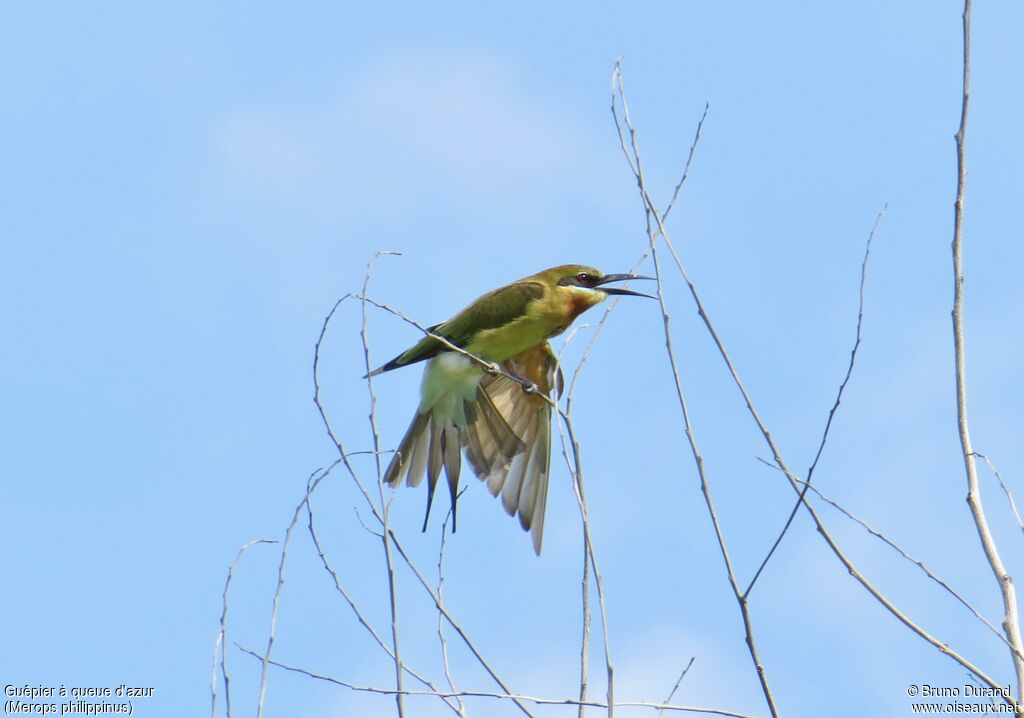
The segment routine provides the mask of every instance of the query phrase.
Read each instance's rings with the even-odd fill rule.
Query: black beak
[[[599,287],[601,292],[602,291],[609,295],[636,296],[640,296],[655,299],[652,295],[642,293],[622,288],[608,287],[601,286],[611,282],[639,280],[652,280],[655,278],[632,274],[626,274],[611,274],[605,275],[595,284],[595,288]]]

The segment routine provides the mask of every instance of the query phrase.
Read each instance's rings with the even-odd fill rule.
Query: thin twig
[[[657,284],[657,295],[662,315],[666,349],[673,376],[678,401],[682,414],[684,429],[698,473],[701,489],[727,574],[728,582],[736,600],[742,617],[748,650],[755,668],[766,703],[773,718],[779,717],[767,675],[759,656],[747,599],[740,589],[714,504],[702,456],[699,450],[688,409],[671,335],[670,316],[664,298],[663,281],[657,246],[658,234],[667,239],[661,215],[649,198],[635,128],[631,120],[622,80],[620,63],[616,62],[613,72],[613,88],[611,110],[620,140],[620,146],[634,174],[644,205],[646,228]],[[623,124],[628,131],[629,139],[628,149],[623,131]],[[621,121],[616,108],[621,103],[623,116]]]
[[[462,626],[455,619],[422,574],[411,560],[392,530],[388,529],[394,546],[409,568],[433,601],[438,611],[442,613],[449,624],[458,634],[480,664],[502,690],[507,694],[511,693],[506,685],[486,660],[475,645],[469,638]],[[520,710],[532,718],[532,714],[522,702],[515,701]]]
[[[593,348],[598,338],[602,332],[611,314],[617,307],[622,298],[621,296],[615,296],[608,304],[589,339],[573,374],[566,397],[566,412],[571,412],[571,406],[574,399],[576,385],[584,366],[589,359]],[[630,268],[629,273],[635,273],[650,254],[650,248],[646,246],[640,257]],[[563,352],[564,345],[568,343],[568,338],[563,344]]]
[[[582,629],[580,656],[580,685],[578,697],[578,718],[583,718],[585,712],[588,681],[591,621],[590,600],[590,572],[593,568],[599,603],[609,698],[609,714],[614,711],[614,667],[612,663],[606,605],[604,598],[603,580],[597,565],[590,533],[589,516],[583,483],[582,461],[580,447],[573,430],[571,413],[577,381],[588,358],[598,335],[617,303],[617,298],[603,315],[588,343],[581,358],[574,371],[567,395],[564,410],[559,407],[559,414],[565,426],[565,430],[558,424],[562,453],[573,482],[574,493],[580,513],[584,537],[583,567],[581,581]],[[562,344],[557,359],[560,365],[562,353],[577,333],[575,328]],[[630,272],[634,271],[645,258],[641,257]]]
[[[692,666],[695,660],[695,656],[693,656],[684,668],[672,689],[663,703],[670,704],[679,688],[682,682]],[[658,718],[662,715],[664,709],[660,709],[658,713]]]
[[[690,294],[701,318],[734,383],[744,400],[747,410],[769,448],[773,460],[788,480],[793,491],[798,495],[801,491],[800,480],[792,472],[784,460],[778,447],[758,412],[729,355],[722,340],[708,314],[695,285],[685,268],[663,225],[659,223],[659,231]],[[854,565],[828,531],[815,510],[805,498],[801,503],[815,524],[816,529],[832,552],[851,576],[888,611],[915,634],[974,674],[990,688],[1001,689],[999,683],[977,666],[943,642],[920,627],[878,590]],[[644,201],[653,211],[654,204],[645,188],[640,188]]]
[[[589,679],[589,666],[590,638],[592,626],[592,617],[590,607],[590,555],[589,546],[584,537],[583,565],[581,575],[581,589],[582,631],[580,649],[580,676],[578,698],[581,702],[578,708],[577,714],[578,718],[585,718],[585,707],[583,703],[587,698]],[[575,472],[573,472],[573,479],[575,487]]]
[[[598,599],[599,613],[601,619],[602,635],[607,681],[607,708],[609,718],[613,718],[615,705],[614,696],[614,667],[611,656],[608,621],[603,580],[596,560],[589,522],[589,514],[585,495],[580,447],[574,429],[570,414],[560,412],[572,450],[574,467],[572,472],[574,491],[580,512],[584,536],[585,560],[589,557],[589,563],[592,570]],[[581,672],[581,692],[585,692],[585,672]],[[584,649],[589,647],[589,642],[585,641]],[[580,668],[585,668],[585,662]],[[584,600],[588,600],[585,593]]]
[[[335,589],[345,601],[362,627],[366,630],[381,649],[394,661],[392,650],[379,634],[369,623],[343,584],[339,575],[330,563],[321,545],[318,533],[315,528],[314,515],[312,507],[312,498],[307,503],[307,526],[315,549],[325,570],[332,579]],[[403,661],[403,669],[409,675],[431,690],[437,690],[436,686],[428,679],[412,669],[407,663]],[[455,706],[449,703],[450,707],[457,715],[462,715]],[[364,526],[367,530],[379,537],[379,534]]]
[[[392,646],[392,654],[395,666],[395,695],[398,717],[404,718],[403,669],[399,642],[398,611],[394,569],[388,532],[389,516],[389,504],[385,502],[380,451],[380,439],[376,419],[376,397],[373,387],[373,380],[370,373],[372,366],[368,336],[366,302],[361,304],[361,338],[370,408],[368,419],[372,435],[378,490],[381,509],[380,515],[382,526],[382,544],[385,561],[391,620]],[[399,254],[392,251],[377,251],[367,265],[362,290],[363,297],[367,294],[369,284],[374,264],[381,256]]]
[[[363,519],[357,506],[352,508],[357,520],[357,521],[366,532],[380,539],[383,539],[383,533],[370,527]]]
[[[319,367],[321,347],[330,323],[339,308],[345,301],[354,297],[349,293],[338,299],[324,318],[319,335],[314,346],[312,373],[314,392],[313,400],[329,438],[335,446],[347,471],[376,518],[380,519],[373,501],[350,460],[350,454],[346,451],[340,438],[335,432],[328,417],[322,400],[319,379]]]
[[[744,595],[749,596],[759,577],[788,531],[812,482],[814,473],[827,442],[833,421],[842,400],[843,395],[852,375],[862,338],[867,270],[872,242],[879,224],[887,209],[888,203],[885,203],[875,218],[866,242],[860,275],[858,311],[856,323],[855,338],[845,376],[841,382],[834,402],[829,412],[815,456],[808,470],[806,482],[781,531],[761,563],[744,591]]]
[[[439,601],[443,601],[443,588],[445,579],[444,566],[444,555],[448,522],[452,515],[454,507],[450,507],[448,513],[442,523],[441,527],[437,566],[438,576],[436,591]],[[438,611],[437,631],[440,647],[444,674],[450,690],[455,692],[456,688],[450,668],[447,647],[447,643],[444,632],[444,618],[442,612]],[[461,696],[455,696],[457,707],[457,713],[464,718],[466,718],[465,706]],[[463,487],[459,495],[465,491],[467,487]]]
[[[262,657],[262,661],[256,717],[262,718],[263,713],[272,651],[275,639],[276,626],[283,589],[285,582],[285,567],[293,529],[297,523],[303,507],[307,505],[310,496],[324,478],[341,462],[340,458],[325,469],[319,469],[311,475],[311,479],[307,483],[307,489],[302,501],[296,507],[291,520],[286,530],[282,545],[280,559],[278,567],[278,579],[273,598],[271,616],[266,649]]]
[[[661,225],[666,222],[669,214],[674,206],[687,179],[694,155],[701,136],[702,129],[710,109],[710,103],[706,101],[704,110],[701,117],[698,122],[695,133],[681,177],[675,188],[672,196],[661,217]]]
[[[835,500],[824,494],[815,486],[810,486],[809,491],[820,499],[863,528],[866,532],[880,540],[908,562],[916,566],[930,579],[937,584],[961,604],[979,621],[985,626],[999,639],[1008,646],[1010,645],[1003,633],[946,581],[937,575],[921,560],[910,554],[886,535],[869,524],[863,519],[850,511]],[[780,471],[775,464],[761,457],[756,457],[759,461],[775,471]],[[800,481],[806,487],[806,482]]]
[[[961,113],[959,127],[956,134],[957,180],[954,207],[954,224],[952,245],[954,288],[952,316],[955,357],[955,370],[958,430],[962,449],[968,490],[967,501],[984,553],[1000,589],[1004,611],[1003,629],[1012,647],[1011,656],[1016,677],[1018,714],[1024,713],[1024,706],[1020,705],[1024,696],[1024,661],[1020,657],[1024,644],[1021,637],[1019,611],[1014,583],[1003,563],[986,518],[980,492],[974,451],[972,447],[968,421],[963,310],[964,299],[963,284],[964,276],[962,242],[964,199],[967,174],[965,141],[969,102],[970,78],[970,38],[971,0],[965,0],[962,18],[963,34],[963,61]]]
[[[581,580],[581,622],[580,671],[577,718],[584,718],[589,684],[589,661],[592,620],[590,605],[590,570],[592,563],[591,545],[588,540],[589,530],[589,514],[586,508],[586,498],[580,492],[578,474],[582,470],[578,443],[569,447],[567,436],[568,423],[564,431],[562,423],[556,423],[562,449],[562,454],[571,477],[584,532]],[[566,396],[565,409],[559,409],[559,415],[565,422],[571,422],[571,413],[578,379],[594,345],[608,318],[617,305],[620,297],[616,297],[604,312],[589,340],[573,373]],[[560,348],[557,361],[561,366],[562,354],[580,329],[587,325],[582,325],[573,329]],[[642,259],[634,265],[631,274],[639,265]]]
[[[590,576],[591,556],[589,544],[584,535],[583,548],[583,563],[581,575],[581,614],[580,673],[578,697],[579,702],[577,718],[584,718],[589,684],[589,660],[592,619],[590,607]],[[617,297],[606,310],[586,346],[583,354],[574,371],[566,397],[564,415],[570,416],[577,380],[593,345],[606,320],[619,301]],[[562,448],[562,454],[573,482],[574,492],[578,499],[578,505],[585,506],[585,500],[580,497],[576,490],[578,458],[577,447],[568,448],[566,435],[561,423],[556,423]],[[578,331],[589,325],[576,325],[562,343],[556,361],[561,366],[563,353]],[[581,510],[581,521],[586,525],[589,516],[585,510]]]
[[[1008,486],[1003,480],[999,472],[994,465],[986,455],[980,452],[975,451],[974,455],[985,462],[996,479],[1006,496],[1009,504],[1019,528],[1024,532],[1024,522],[1019,511],[1013,494]]]
[[[589,545],[585,540],[581,588],[581,594],[583,610],[580,671],[580,706],[577,718],[584,718],[584,701],[587,692],[589,643],[591,620],[589,609],[589,568],[591,561]],[[571,407],[574,399],[577,382],[596,342],[611,314],[618,305],[622,297],[615,297],[603,313],[586,346],[572,377],[567,395],[563,418],[571,414]],[[662,221],[666,220],[676,202],[685,183],[691,166],[704,122],[711,106],[706,102],[704,112],[698,124],[681,177],[675,188],[673,195],[662,216]],[[575,482],[576,481],[575,462],[569,458],[565,436],[559,425],[559,432],[563,449],[563,455]],[[651,249],[647,247],[629,271],[633,274],[646,259]],[[559,354],[559,364],[561,361],[561,353],[576,333],[575,329],[564,342]]]
[[[572,699],[547,698],[518,694],[466,690],[449,692],[405,690],[403,694],[411,696],[428,696],[444,698],[463,697],[473,697],[509,700],[518,703],[530,702],[539,705],[563,705],[570,706],[579,705],[580,701]],[[723,716],[730,718],[753,718],[746,714],[717,708],[667,704],[639,701],[616,702],[615,707],[631,708],[632,707]],[[284,670],[297,673],[355,691],[391,695],[396,692],[392,689],[358,685],[320,673],[274,660],[271,664]],[[236,643],[239,650],[257,658],[261,657],[259,653]],[[608,704],[600,701],[586,701],[585,705],[598,708],[608,708]]]
[[[211,718],[216,716],[216,694],[218,659],[220,671],[224,685],[226,718],[231,718],[230,675],[228,668],[227,652],[225,648],[227,640],[227,622],[229,603],[229,591],[234,573],[244,554],[250,548],[259,544],[276,544],[277,540],[259,539],[254,539],[243,545],[238,551],[227,572],[222,598],[222,612],[219,624],[219,629],[214,648],[214,664],[213,677],[211,683]]]

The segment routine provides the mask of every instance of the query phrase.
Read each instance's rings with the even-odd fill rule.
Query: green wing
[[[500,327],[523,315],[529,303],[544,296],[544,285],[531,281],[514,283],[485,294],[446,322],[429,328],[430,332],[444,338],[456,346],[462,347],[469,343],[478,331]],[[372,372],[371,376],[431,358],[446,349],[445,344],[431,336],[426,336],[411,348]]]

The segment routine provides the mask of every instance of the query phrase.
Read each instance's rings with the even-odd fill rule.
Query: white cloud
[[[534,84],[543,78],[518,74],[492,58],[428,51],[393,58],[354,69],[344,76],[340,93],[336,82],[321,82],[312,98],[270,97],[240,108],[224,118],[215,132],[215,154],[221,169],[220,181],[244,193],[328,196],[363,213],[417,200],[472,204],[487,201],[507,206],[510,201],[554,196],[560,202],[595,175],[584,135],[546,88]]]
[[[460,189],[473,189],[483,185],[503,185],[524,180],[542,181],[553,173],[560,176],[578,167],[584,154],[568,123],[540,98],[540,93],[493,60],[478,57],[432,56],[407,56],[377,67],[359,79],[342,107],[352,117],[357,136],[392,147],[409,163],[426,163],[431,170],[458,184]]]

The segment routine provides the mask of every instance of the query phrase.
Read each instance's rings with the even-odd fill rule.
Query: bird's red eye
[[[586,272],[581,272],[576,275],[577,282],[578,281],[581,283],[588,283],[591,279],[590,275]]]

